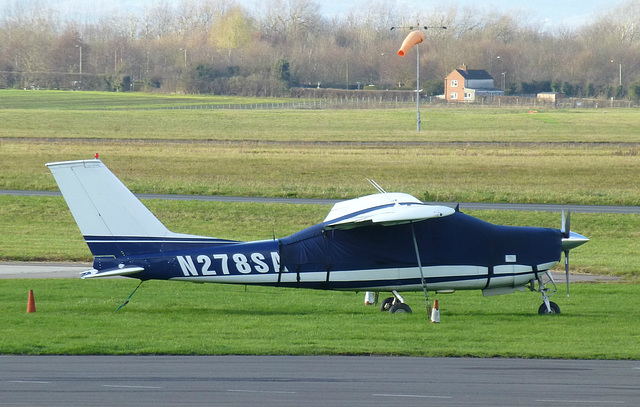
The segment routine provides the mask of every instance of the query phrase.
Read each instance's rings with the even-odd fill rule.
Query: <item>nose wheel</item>
[[[548,308],[546,303],[541,304],[538,310],[538,314],[542,315],[545,314],[560,314],[560,308],[555,302],[549,301],[549,306]]]
[[[554,281],[548,269],[546,272],[537,274],[537,289],[535,286],[535,281],[532,279],[530,288],[531,290],[540,292],[543,300],[543,304],[541,304],[538,310],[538,314],[542,315],[545,314],[561,314],[560,307],[556,303],[549,300],[549,296],[558,291]],[[546,286],[550,283],[552,284],[552,288]]]

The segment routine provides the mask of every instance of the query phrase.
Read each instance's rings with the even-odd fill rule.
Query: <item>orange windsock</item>
[[[425,36],[423,32],[418,30],[410,32],[403,42],[401,47],[398,53],[399,56],[404,57],[407,51],[415,45],[420,43],[424,40]]]

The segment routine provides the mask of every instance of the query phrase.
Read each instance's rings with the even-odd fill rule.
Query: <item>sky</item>
[[[442,7],[449,8],[456,4],[459,8],[473,7],[482,11],[490,12],[494,11],[523,14],[529,17],[528,21],[538,24],[544,29],[549,30],[556,28],[575,28],[588,23],[616,6],[629,2],[627,0],[454,0],[374,0],[374,4],[381,1],[394,4],[394,8],[405,8],[409,18],[412,11],[418,9],[428,11]],[[86,20],[86,14],[97,13],[104,15],[115,10],[120,12],[128,10],[135,14],[142,13],[145,7],[160,1],[177,4],[181,0],[111,0],[107,2],[100,0],[39,0],[46,4],[52,5],[60,11],[62,16],[76,20]],[[315,0],[321,7],[321,13],[327,17],[334,17],[354,12],[371,2],[367,0]],[[249,9],[256,9],[262,0],[234,0]]]
[[[398,0],[389,2],[410,10],[421,9],[436,9],[440,7],[449,8],[456,4],[459,8],[472,7],[488,12],[495,11],[513,13],[524,13],[531,16],[531,21],[539,24],[547,30],[559,25],[571,28],[575,28],[594,20],[599,15],[605,13],[614,7],[626,2],[621,0],[485,0],[457,0],[453,1],[437,0]],[[320,2],[324,13],[331,15],[340,14],[343,9],[357,9],[358,5],[365,4],[361,1],[355,0],[325,0]]]

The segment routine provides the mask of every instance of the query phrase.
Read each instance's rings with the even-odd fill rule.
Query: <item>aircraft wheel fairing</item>
[[[555,302],[549,302],[551,310],[550,312],[548,311],[546,306],[544,303],[540,306],[538,310],[538,314],[542,315],[545,314],[559,314],[561,313],[560,308]]]
[[[400,303],[398,302],[390,307],[389,309],[389,313],[412,313],[412,311],[410,307],[405,303]]]
[[[394,297],[388,297],[383,300],[380,305],[380,311],[389,311],[392,306],[395,299]]]

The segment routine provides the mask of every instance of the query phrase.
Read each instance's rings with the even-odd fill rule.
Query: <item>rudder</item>
[[[112,256],[119,257],[158,251],[171,251],[194,245],[210,245],[231,242],[223,240],[199,236],[180,234],[169,231],[114,174],[98,159],[48,163],[46,165],[52,173],[73,216],[91,251],[94,256]]]

